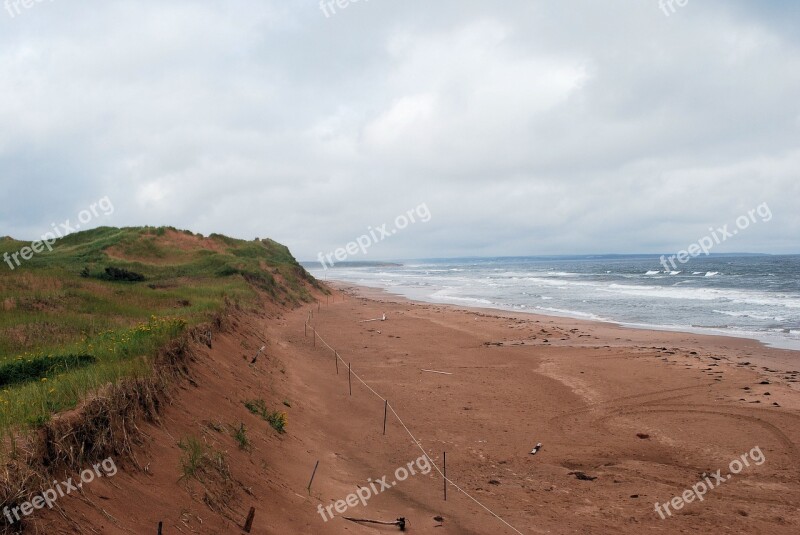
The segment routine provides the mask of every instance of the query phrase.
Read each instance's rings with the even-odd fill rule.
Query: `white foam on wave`
[[[681,286],[672,286],[666,287],[611,284],[604,291],[640,297],[678,299],[709,301],[717,300],[749,305],[775,306],[796,309],[800,309],[800,297],[743,290],[733,290],[709,288],[692,288]]]
[[[463,297],[455,296],[449,296],[445,299],[460,301],[465,302],[470,302],[484,304],[489,305],[493,304],[492,301],[480,298]]]
[[[768,315],[752,311],[728,311],[718,310],[714,309],[713,312],[733,317],[753,318],[754,319],[770,321],[776,321],[780,322],[789,320],[788,318],[780,316]]]
[[[553,313],[569,317],[575,317],[583,319],[589,319],[597,321],[608,321],[603,318],[594,314],[585,312],[568,310],[556,308],[548,307],[536,306],[536,309],[539,310]]]
[[[585,287],[593,287],[600,286],[596,283],[581,281],[541,278],[542,277],[526,277],[520,280],[536,283],[537,285],[552,286],[563,288],[578,286]]]
[[[705,274],[705,277],[713,277],[719,275],[719,272],[712,272],[710,271]]]
[[[431,299],[436,299],[449,300],[463,302],[477,303],[485,305],[489,305],[494,304],[490,300],[479,298],[467,297],[451,295],[449,292],[453,291],[455,288],[445,288],[437,291],[430,295]]]
[[[661,271],[657,270],[650,270],[645,273],[645,275],[656,275],[661,273]]]

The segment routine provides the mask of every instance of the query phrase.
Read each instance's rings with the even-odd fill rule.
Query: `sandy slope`
[[[444,502],[441,477],[435,472],[415,475],[344,514],[382,520],[407,517],[410,532],[440,534],[587,533],[796,533],[800,532],[800,469],[797,465],[800,436],[800,398],[791,371],[800,368],[796,353],[766,349],[751,341],[686,334],[631,330],[604,324],[413,303],[372,293],[368,297],[340,297],[314,314],[313,325],[367,383],[387,399],[436,464],[446,450],[448,476],[472,498],[451,487]],[[358,526],[338,516],[325,523],[316,511],[386,475],[390,483],[397,468],[417,459],[421,452],[392,413],[383,436],[384,402],[354,379],[351,397],[344,366],[337,377],[333,353],[303,334],[303,324],[311,307],[301,310],[237,316],[237,331],[220,336],[211,350],[201,347],[192,383],[183,386],[160,427],[144,426],[149,439],[136,455],[142,471],[127,463],[116,477],[86,485],[83,497],[61,499],[62,514],[37,515],[38,528],[48,533],[154,533],[159,520],[164,521],[164,533],[238,533],[249,506],[257,506],[253,534],[392,533],[398,529]],[[191,434],[226,452],[232,476],[226,489],[233,498],[217,515],[203,501],[204,490],[196,483],[179,482],[181,450],[176,443]],[[654,502],[665,503],[719,468],[726,475],[729,462],[758,446],[766,462],[752,465],[663,521],[654,510]],[[281,436],[243,407],[242,400],[259,397],[289,413],[288,433]],[[253,445],[251,451],[238,450],[229,430],[244,422]],[[264,343],[268,355],[251,368],[247,359]],[[310,495],[305,490],[317,459],[320,463]],[[536,456],[527,453],[538,441],[545,445]],[[387,322],[359,322],[387,313]],[[222,487],[213,481],[207,485],[214,497]],[[596,479],[577,480],[576,470]],[[433,516],[445,517],[441,528]]]

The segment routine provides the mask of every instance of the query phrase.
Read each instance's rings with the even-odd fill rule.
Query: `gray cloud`
[[[370,258],[497,254],[535,254],[675,251],[766,200],[776,217],[767,224],[755,226],[715,251],[798,252],[800,181],[800,59],[796,29],[800,16],[796,2],[770,2],[768,7],[747,2],[693,1],[666,18],[655,0],[545,2],[407,1],[373,0],[354,3],[327,19],[314,1],[216,2],[166,0],[146,5],[131,1],[41,2],[13,18],[0,11],[0,190],[5,201],[0,217],[0,234],[33,238],[107,194],[114,200],[115,214],[99,223],[118,225],[168,224],[205,233],[220,232],[244,238],[270,236],[288,245],[302,259],[337,247],[425,201],[434,215],[430,223],[415,225],[370,249]]]

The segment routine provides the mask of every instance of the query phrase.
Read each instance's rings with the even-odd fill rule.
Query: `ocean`
[[[800,256],[711,256],[694,258],[676,270],[665,271],[657,256],[616,256],[599,256],[439,259],[403,261],[395,265],[349,265],[325,270],[308,266],[311,273],[319,279],[337,280],[378,288],[419,301],[454,304],[612,322],[635,327],[674,330],[752,338],[778,348],[800,350]]]

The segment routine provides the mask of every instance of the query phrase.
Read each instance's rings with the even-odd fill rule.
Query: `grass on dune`
[[[21,383],[6,385],[0,391],[0,428],[5,429],[21,424],[42,424],[55,413],[74,408],[87,393],[96,391],[106,384],[127,377],[147,375],[151,370],[150,357],[163,345],[183,332],[187,325],[185,320],[172,318],[157,318],[153,316],[150,321],[128,329],[101,332],[96,336],[78,341],[62,349],[66,353],[90,356],[93,363],[83,366],[56,366],[51,370],[40,373]],[[22,355],[0,362],[0,370],[16,363],[32,363],[45,359],[59,359],[46,354],[26,352]]]
[[[19,357],[15,360],[6,361],[0,365],[0,387],[30,382],[40,378],[45,379],[60,371],[66,372],[72,369],[76,369],[97,362],[94,356],[84,354],[76,355],[72,354],[63,356],[54,356],[44,355],[28,358]]]
[[[145,227],[120,229],[104,227],[67,236],[54,244],[53,251],[39,254],[13,270],[0,263],[0,378],[4,369],[27,372],[16,376],[18,380],[0,386],[0,433],[18,426],[37,425],[47,421],[53,414],[75,407],[86,395],[122,378],[149,374],[151,361],[157,350],[191,326],[209,320],[231,301],[245,307],[255,305],[257,297],[254,287],[270,295],[277,302],[289,305],[311,300],[306,284],[320,288],[317,282],[303,270],[285,247],[271,240],[244,241],[217,235],[205,237],[177,229]],[[0,237],[0,257],[6,252],[11,254],[30,244]],[[50,368],[46,363],[76,364]],[[69,359],[83,354],[80,364]]]

